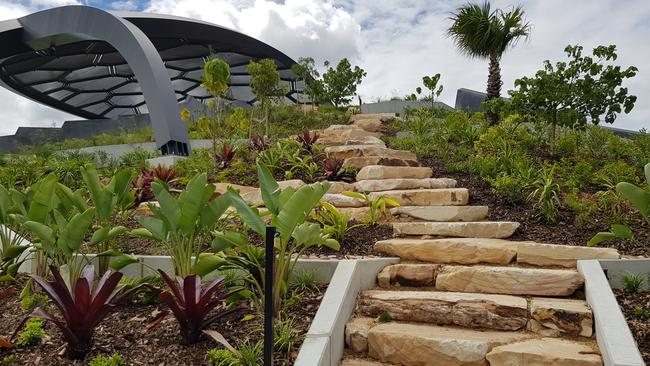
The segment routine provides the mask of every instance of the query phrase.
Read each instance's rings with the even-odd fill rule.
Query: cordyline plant
[[[313,146],[316,142],[319,139],[320,135],[318,132],[310,133],[310,131],[306,128],[305,128],[302,133],[296,137],[296,140],[301,143],[303,149],[304,149],[310,153],[314,152],[313,151]]]
[[[93,346],[93,337],[95,329],[99,324],[115,307],[141,288],[141,285],[118,295],[117,287],[123,273],[107,271],[95,285],[95,272],[93,266],[86,266],[81,275],[71,286],[61,274],[56,266],[50,266],[52,277],[50,281],[38,276],[32,276],[33,280],[40,286],[60,312],[62,318],[57,318],[45,310],[37,307],[19,326],[12,337],[13,339],[26,321],[31,318],[39,318],[54,323],[59,329],[68,345],[67,351],[69,357],[76,359],[84,359]]]
[[[291,187],[281,189],[268,168],[258,161],[257,167],[262,199],[270,217],[270,225],[276,227],[278,237],[275,241],[276,254],[272,287],[275,291],[273,295],[273,307],[276,314],[281,308],[282,302],[288,290],[288,279],[300,255],[308,248],[325,246],[335,250],[339,250],[339,243],[322,232],[320,225],[306,221],[310,213],[330,187],[330,182],[321,182],[303,186],[297,190]],[[219,251],[235,246],[246,254],[230,261],[250,273],[249,283],[252,288],[256,305],[261,309],[264,290],[264,269],[260,260],[260,251],[252,249],[247,237],[241,233],[231,232],[215,232],[217,237],[213,242],[213,249]],[[257,209],[250,207],[235,190],[230,189],[232,204],[247,227],[266,239],[266,224]]]
[[[326,170],[325,179],[329,181],[336,181],[340,179],[340,172],[343,166],[344,162],[343,160],[334,158],[327,158],[324,162]]]
[[[172,168],[159,165],[152,169],[142,168],[139,175],[132,181],[131,186],[134,196],[135,204],[137,205],[143,202],[147,202],[154,198],[151,188],[151,183],[157,179],[168,185],[176,180],[177,172]]]
[[[237,146],[232,146],[225,142],[224,142],[219,152],[213,157],[216,162],[220,163],[222,168],[226,168],[229,167],[231,162],[235,156],[237,150]]]
[[[136,218],[144,228],[132,230],[132,234],[161,242],[172,258],[176,280],[160,271],[169,289],[161,294],[161,298],[171,309],[179,323],[182,343],[189,344],[196,342],[200,337],[202,329],[229,312],[209,316],[210,311],[232,293],[228,293],[222,285],[223,279],[217,279],[205,288],[201,288],[201,278],[214,271],[225,263],[224,256],[217,254],[200,252],[207,242],[202,241],[214,227],[217,221],[230,205],[230,194],[226,193],[213,200],[214,185],[208,184],[206,174],[200,174],[190,180],[186,188],[177,198],[171,195],[164,185],[159,182],[152,183],[152,189],[160,207],[149,205],[155,217],[141,216]]]

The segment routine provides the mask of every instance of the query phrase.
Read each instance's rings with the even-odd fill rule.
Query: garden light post
[[[273,353],[274,339],[273,322],[274,318],[273,313],[273,282],[274,246],[276,231],[276,227],[267,226],[266,229],[265,254],[265,282],[264,291],[264,366],[273,366]]]

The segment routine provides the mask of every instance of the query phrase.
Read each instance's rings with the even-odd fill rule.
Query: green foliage
[[[317,286],[316,275],[316,271],[312,270],[295,270],[292,275],[290,285],[293,290],[297,292],[302,292],[314,290]]]
[[[399,206],[398,202],[390,198],[384,196],[380,196],[373,198],[367,193],[355,192],[343,192],[342,194],[352,198],[363,200],[370,208],[370,212],[366,219],[366,223],[373,226],[378,224],[378,223],[383,217],[389,213],[389,208]]]
[[[640,181],[637,176],[637,172],[635,168],[628,165],[622,161],[616,161],[614,162],[606,163],[599,171],[595,173],[593,181],[595,183],[604,185],[607,189],[614,189],[618,182],[629,182],[632,184],[636,184]]]
[[[238,366],[240,365],[236,354],[229,350],[224,348],[220,349],[215,348],[208,351],[206,356],[208,361],[209,365],[216,366]]]
[[[287,91],[285,86],[281,84],[280,75],[274,60],[270,59],[264,59],[258,62],[252,61],[248,64],[248,71],[251,76],[251,88],[256,97],[261,103],[266,104],[280,100],[285,95]]]
[[[620,278],[621,281],[625,290],[630,293],[636,293],[640,291],[642,287],[646,285],[647,281],[645,276],[639,274],[639,275],[628,272],[629,273],[622,274]]]
[[[288,318],[284,319],[278,319],[274,328],[274,348],[284,354],[290,355],[296,341],[297,335],[297,331],[294,318]]]
[[[381,323],[387,323],[392,321],[393,320],[391,316],[388,312],[384,311],[382,311],[379,315],[377,319],[378,322]]]
[[[228,84],[230,81],[230,66],[227,62],[216,57],[211,57],[204,62],[203,69],[203,80],[201,86],[207,90],[213,97],[221,97],[228,89]]]
[[[40,344],[45,334],[44,327],[44,322],[42,319],[32,318],[25,323],[25,330],[21,333],[19,335],[15,343],[21,346],[34,346]]]
[[[499,174],[495,179],[488,178],[488,182],[490,183],[494,192],[506,200],[509,204],[518,204],[523,202],[526,198],[523,190],[524,186],[518,178],[505,174]]]
[[[127,299],[128,303],[142,305],[149,305],[159,303],[160,301],[159,294],[161,293],[157,289],[162,287],[164,284],[162,277],[156,273],[140,278],[133,278],[123,277],[120,282],[121,287],[120,292],[126,292],[136,288],[140,287],[140,291],[135,291],[130,294]]]
[[[9,366],[14,365],[14,364],[16,361],[16,356],[12,354],[13,355],[8,355],[4,356],[1,362],[0,361],[0,365],[5,366]]]
[[[649,320],[650,318],[650,311],[647,309],[640,306],[636,306],[632,311],[633,314],[643,320]]]
[[[328,202],[322,201],[320,204],[321,207],[315,211],[313,217],[323,228],[323,232],[329,235],[340,243],[343,243],[347,233],[352,227],[349,226],[349,214],[340,212],[338,209]]]
[[[261,366],[263,362],[263,354],[264,346],[263,341],[259,341],[254,343],[248,342],[244,343],[238,350],[239,354],[237,358],[240,366]]]
[[[296,64],[292,65],[291,69],[298,77],[298,79],[305,82],[304,93],[308,96],[312,103],[317,104],[323,100],[323,94],[324,92],[322,83],[318,80],[320,76],[316,69],[314,59],[310,57],[301,57]]]
[[[560,188],[555,176],[555,164],[551,167],[546,166],[541,172],[539,179],[533,183],[534,190],[529,195],[528,200],[535,201],[535,205],[539,210],[541,215],[547,223],[556,223],[558,219],[558,213],[561,202],[559,198]]]
[[[23,297],[21,293],[21,307],[26,311],[30,312],[36,308],[45,305],[48,301],[48,297],[41,293],[30,293]],[[31,286],[26,286],[27,289]]]
[[[440,74],[438,73],[432,76],[425,76],[422,78],[423,84],[427,90],[431,93],[427,95],[422,99],[431,102],[431,111],[434,111],[435,107],[435,101],[443,91],[443,85],[438,85],[440,78]],[[422,90],[419,86],[416,90],[418,95],[421,94]]]
[[[339,61],[336,68],[332,68],[329,61],[325,61],[324,66],[328,69],[323,73],[323,77],[321,82],[323,93],[323,98],[332,104],[336,107],[347,105],[351,102],[352,98],[356,93],[358,85],[367,74],[363,69],[358,66],[352,66],[346,57]]]
[[[88,366],[125,366],[126,362],[119,354],[115,354],[111,356],[106,356],[100,355],[96,356],[89,361]]]

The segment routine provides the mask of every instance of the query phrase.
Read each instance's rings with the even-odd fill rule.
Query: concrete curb
[[[338,366],[342,357],[344,348],[344,333],[345,325],[351,316],[355,306],[357,296],[359,292],[375,286],[378,272],[385,266],[399,262],[399,258],[375,258],[371,259],[345,260],[339,261],[319,308],[302,345],[294,366]]]
[[[622,313],[608,281],[598,260],[580,260],[577,264],[578,270],[583,276],[585,280],[585,289],[586,299],[593,311],[596,336],[597,341],[603,360],[604,366],[641,366],[645,365],[632,334]]]
[[[643,275],[649,280],[648,276],[650,276],[650,259],[644,258],[642,259],[600,259],[599,261],[601,266],[606,273],[606,276],[612,288],[617,289],[623,288],[622,280],[621,279],[624,274]],[[650,290],[650,287],[647,280],[641,288],[642,291]]]

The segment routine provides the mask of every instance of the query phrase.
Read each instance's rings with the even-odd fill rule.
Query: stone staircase
[[[387,196],[399,202],[400,206],[390,210],[395,237],[375,243],[376,252],[401,258],[401,263],[385,267],[377,277],[378,288],[360,293],[353,317],[348,322],[345,332],[347,350],[341,365],[350,366],[393,365],[413,366],[480,365],[503,366],[525,365],[588,366],[603,364],[593,334],[593,317],[589,306],[582,298],[583,278],[575,267],[578,259],[619,258],[618,252],[612,249],[568,246],[507,240],[517,229],[520,223],[487,221],[489,207],[469,205],[470,192],[449,178],[432,178],[431,168],[417,166],[417,158],[410,152],[388,149],[378,140],[386,115],[355,115],[351,125],[330,127],[323,132],[327,155],[346,160],[347,165],[360,168],[356,182],[351,188],[369,193],[371,197]],[[367,207],[342,204],[341,209],[362,214]],[[348,143],[346,136],[354,136],[354,143]]]

